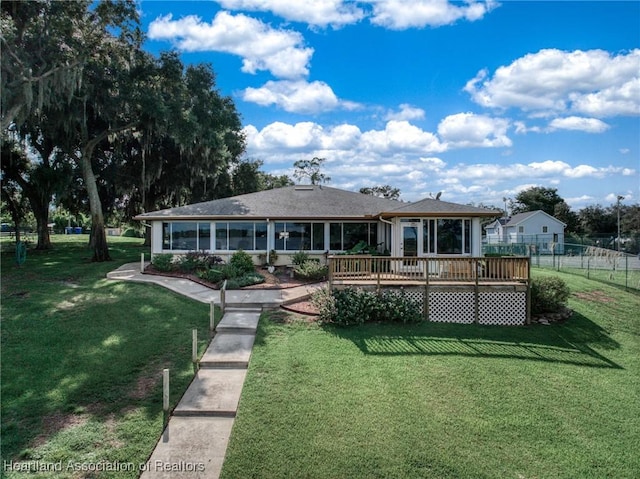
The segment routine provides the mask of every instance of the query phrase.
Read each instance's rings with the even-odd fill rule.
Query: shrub
[[[251,255],[242,250],[237,250],[232,256],[229,262],[232,266],[236,268],[241,273],[240,275],[254,272],[255,268]]]
[[[265,281],[265,277],[263,275],[254,272],[233,278],[227,280],[227,289],[238,289],[244,287],[262,283]]]
[[[291,257],[293,265],[302,265],[309,260],[309,256],[306,252],[302,251],[299,251],[295,253]]]
[[[311,303],[318,309],[318,317],[321,322],[333,322],[337,314],[335,297],[334,297],[330,288],[328,287],[317,289],[311,296]]]
[[[245,274],[232,264],[223,264],[218,266],[204,270],[200,271],[197,276],[204,280],[216,284],[226,279],[230,279],[239,277]]]
[[[178,268],[184,272],[196,272],[213,267],[223,262],[222,258],[218,256],[208,254],[204,252],[190,252],[185,255],[181,256],[178,262]]]
[[[420,322],[422,318],[422,306],[408,297],[404,293],[395,291],[386,291],[379,294],[375,292],[351,288],[332,292],[325,288],[315,293],[312,297],[312,302],[319,311],[319,319],[324,322],[331,322],[345,326],[375,321],[412,322]]]
[[[560,310],[565,307],[570,293],[569,289],[565,281],[557,277],[549,276],[551,277],[535,278],[531,280],[531,303],[532,313],[536,314],[550,312],[555,312]]]
[[[307,280],[317,280],[324,279],[328,272],[328,268],[326,265],[322,265],[317,261],[312,260],[308,260],[300,264],[295,266],[293,270],[295,277]]]
[[[154,254],[151,263],[158,271],[166,272],[173,271],[175,267],[173,260],[173,254]]]

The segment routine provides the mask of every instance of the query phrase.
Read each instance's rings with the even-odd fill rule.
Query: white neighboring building
[[[542,254],[551,254],[552,250],[557,254],[564,254],[564,232],[566,224],[541,210],[517,214],[507,218],[501,218],[486,226],[486,244],[500,244],[505,245],[522,244],[535,246],[535,253]]]

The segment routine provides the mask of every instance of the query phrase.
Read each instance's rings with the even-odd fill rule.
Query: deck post
[[[479,322],[479,290],[478,259],[474,258],[472,261],[472,265],[473,267],[472,272],[474,276],[474,321],[477,325]]]
[[[527,261],[527,267],[526,290],[526,324],[529,325],[531,324],[531,318],[532,314],[531,312],[532,308],[531,301],[531,262],[529,258]]]
[[[425,282],[424,299],[423,312],[425,321],[430,321],[429,306],[430,308],[429,295],[429,259],[426,259],[425,270]]]

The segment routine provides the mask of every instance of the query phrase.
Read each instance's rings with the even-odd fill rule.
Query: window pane
[[[255,250],[267,250],[267,222],[262,223],[255,223]]]
[[[309,250],[311,243],[311,223],[286,223],[285,226],[289,236],[285,243],[286,244],[285,249],[289,251],[294,251]]]
[[[254,234],[253,223],[243,223],[229,222],[229,250],[236,250],[240,249],[245,250],[254,250],[253,242]]]
[[[369,244],[377,247],[379,241],[378,240],[378,228],[376,223],[370,223],[369,226]]]
[[[163,237],[162,248],[164,250],[170,250],[171,248],[171,223],[163,223],[162,226],[162,239]]]
[[[178,250],[197,250],[197,228],[195,222],[177,222],[172,224],[172,236],[171,249]]]
[[[324,240],[324,224],[320,223],[313,223],[313,243],[312,250],[325,251]]]
[[[215,229],[216,235],[216,250],[228,250],[228,242],[227,238],[228,232],[228,227],[227,223],[216,223]]]
[[[199,250],[211,250],[211,240],[210,223],[198,223],[199,246]]]
[[[452,219],[443,219],[438,220],[437,243],[438,254],[462,254],[462,220]]]
[[[285,240],[281,237],[281,233],[285,233],[285,223],[280,223],[276,222],[274,232],[274,245],[276,250],[284,250],[285,246]]]
[[[464,220],[464,253],[469,254],[471,253],[471,221],[469,220]]]
[[[343,246],[346,251],[352,248],[361,241],[368,243],[368,223],[343,223]]]
[[[330,223],[330,250],[342,250],[342,223]]]
[[[436,238],[436,220],[428,220],[429,226],[429,230],[428,234],[429,238],[429,248],[428,252],[431,254],[435,254]]]

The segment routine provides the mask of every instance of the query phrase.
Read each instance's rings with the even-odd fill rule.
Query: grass
[[[2,366],[2,460],[7,461],[37,461],[41,464],[54,464],[60,461],[66,466],[62,472],[49,472],[37,477],[80,477],[77,472],[65,470],[68,461],[87,466],[100,463],[116,463],[122,465],[121,470],[96,474],[90,477],[109,478],[137,477],[139,464],[146,461],[162,431],[163,423],[162,399],[162,368],[171,368],[171,403],[174,407],[193,376],[191,360],[191,329],[199,329],[200,354],[207,345],[208,307],[155,286],[105,280],[106,273],[123,263],[140,261],[140,252],[148,251],[139,240],[128,238],[109,238],[112,261],[107,263],[90,263],[91,253],[86,244],[87,236],[53,236],[54,249],[46,252],[29,251],[23,267],[16,267],[11,246],[4,241],[2,256]],[[32,473],[2,469],[7,478],[33,477]]]
[[[371,478],[633,478],[640,468],[640,364],[640,295],[576,276],[536,269],[534,275],[560,275],[573,290],[569,306],[576,312],[568,322],[549,326],[507,327],[425,323],[413,326],[376,324],[353,328],[322,327],[281,314],[265,314],[262,318],[222,474],[222,478],[337,478],[348,477]]]

